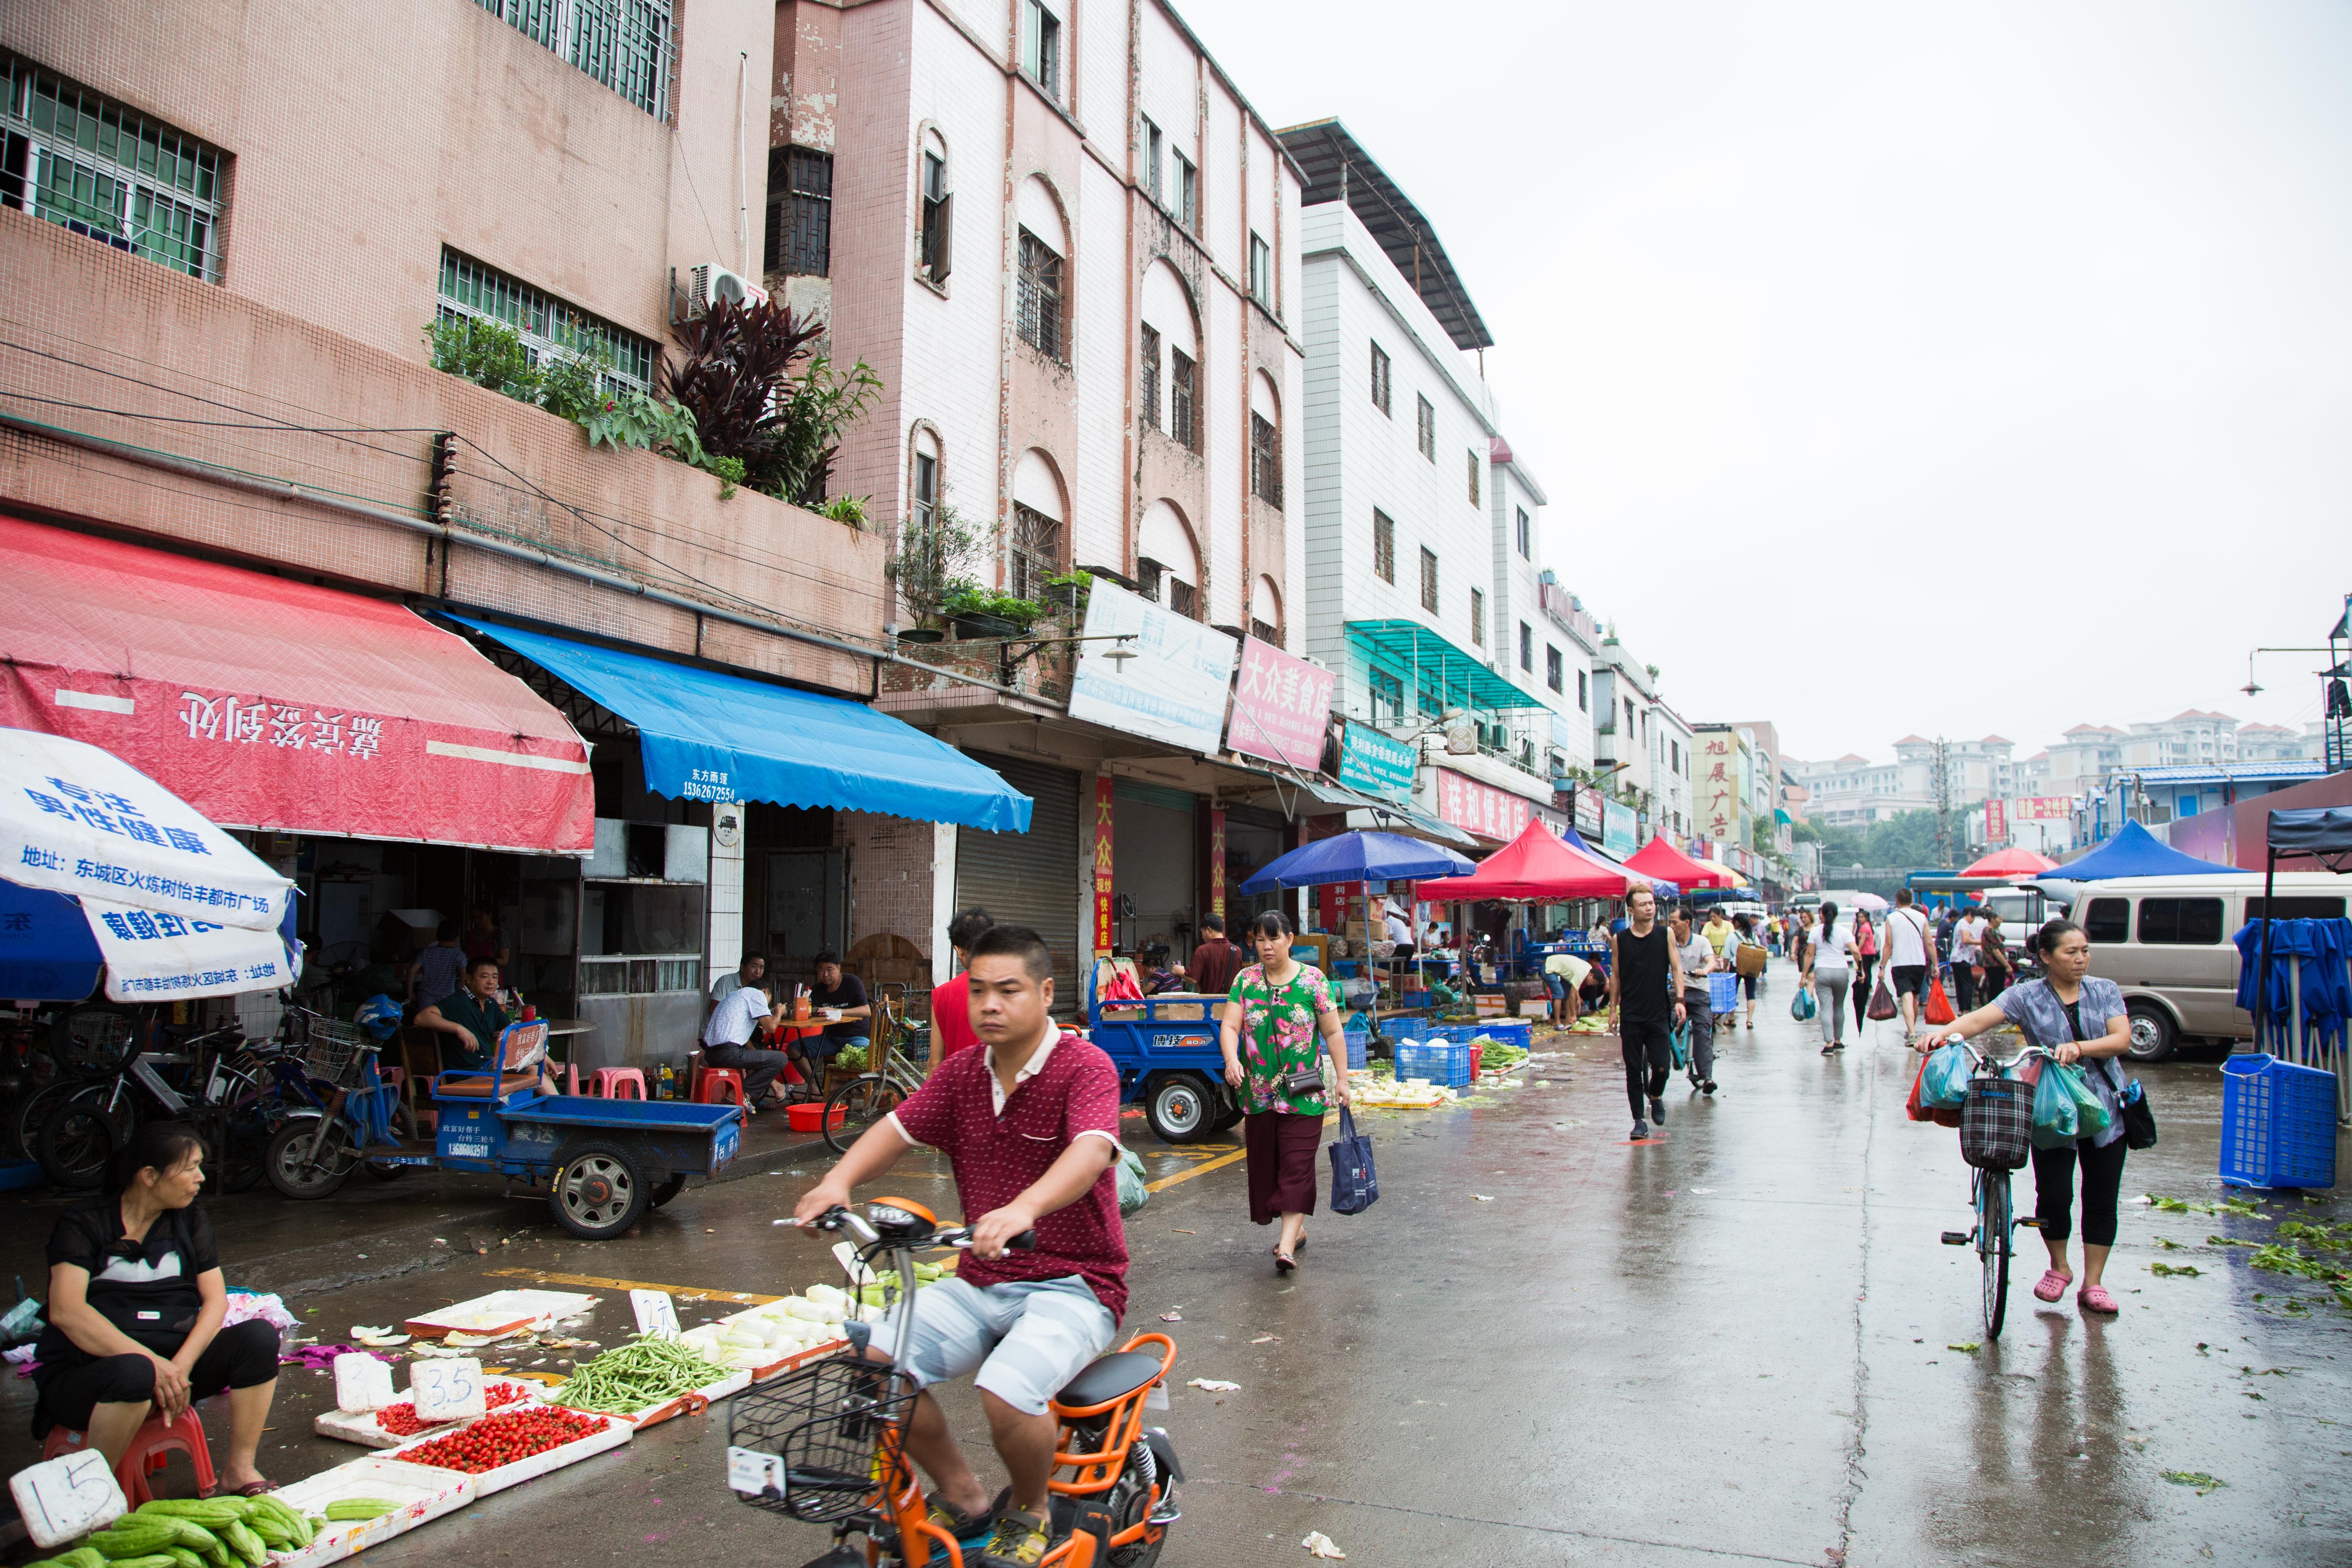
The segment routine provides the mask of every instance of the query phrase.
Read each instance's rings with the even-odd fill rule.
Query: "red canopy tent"
[[[2002,877],[2032,877],[2053,869],[2058,864],[2030,849],[2019,847],[1998,851],[1981,858],[1963,869],[1958,875],[1969,878]]]
[[[1554,901],[1585,898],[1624,898],[1633,888],[1649,885],[1643,878],[1607,868],[1571,849],[1541,818],[1534,818],[1513,841],[1481,863],[1472,875],[1417,883],[1415,899],[1433,901],[1464,901],[1485,900]]]
[[[1706,888],[1731,888],[1736,882],[1685,856],[1662,836],[1656,837],[1624,861],[1629,869],[1657,879],[1675,882],[1685,892]]]

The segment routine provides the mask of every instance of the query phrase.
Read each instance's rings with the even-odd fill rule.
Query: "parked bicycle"
[[[1941,1241],[1948,1246],[1974,1246],[1979,1258],[1981,1273],[1980,1299],[1986,1340],[1997,1342],[2004,1324],[2014,1228],[2038,1226],[2036,1218],[2014,1215],[2011,1192],[2011,1173],[2029,1160],[2032,1086],[2013,1074],[2031,1057],[2056,1059],[2042,1047],[2028,1046],[2009,1058],[1997,1059],[1966,1040],[1951,1040],[1967,1052],[1973,1068],[1962,1113],[1962,1145],[1972,1165],[1972,1204],[1976,1223],[1970,1231],[1942,1231]]]
[[[234,1025],[173,1042],[161,1052],[142,1048],[137,1032],[130,1032],[117,1068],[103,1076],[82,1079],[50,1102],[34,1141],[33,1152],[49,1183],[66,1190],[91,1190],[100,1184],[113,1156],[145,1120],[157,1117],[191,1123],[210,1147],[225,1190],[247,1191],[259,1179],[259,1145],[254,1129],[244,1124],[238,1108],[252,1103],[257,1085],[232,1063],[247,1042]]]
[[[905,1298],[888,1364],[866,1358],[866,1324],[851,1325],[852,1351],[802,1366],[734,1401],[727,1462],[730,1489],[751,1506],[834,1528],[835,1548],[806,1568],[891,1568],[929,1563],[963,1568],[964,1545],[929,1520],[929,1505],[904,1445],[919,1387],[907,1368],[919,1293]],[[1053,1545],[1039,1568],[1152,1568],[1179,1514],[1172,1494],[1184,1477],[1167,1432],[1141,1425],[1145,1402],[1172,1369],[1176,1346],[1163,1334],[1143,1332],[1082,1371],[1050,1404],[1060,1425],[1049,1491]],[[837,1206],[814,1222],[819,1228],[849,1233],[868,1268],[888,1256],[900,1281],[913,1280],[917,1251],[970,1247],[970,1227],[942,1228],[921,1205],[884,1197],[868,1205],[866,1215]],[[1017,1251],[1034,1247],[1034,1231],[1009,1243]],[[850,1544],[853,1533],[866,1536],[863,1549]]]
[[[289,1050],[272,1065],[288,1105],[268,1144],[261,1166],[271,1185],[286,1197],[307,1200],[331,1196],[361,1165],[376,1180],[393,1180],[406,1173],[406,1164],[365,1156],[364,1151],[408,1145],[415,1137],[415,1118],[394,1087],[383,1081],[378,1058],[383,1045],[362,1025],[337,1020],[298,1005],[288,1007]]]
[[[885,1118],[924,1084],[927,1062],[916,1058],[904,1047],[919,1037],[899,1027],[875,1035],[871,1070],[837,1086],[826,1099],[821,1124],[827,1145],[838,1153],[844,1153],[867,1128]],[[928,1032],[919,1037],[921,1045],[928,1050]]]

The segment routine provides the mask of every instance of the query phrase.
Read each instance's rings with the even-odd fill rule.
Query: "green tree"
[[[1915,809],[1877,823],[1869,829],[1862,861],[1871,868],[1904,870],[1938,868],[1936,854],[1937,813],[1930,809]]]

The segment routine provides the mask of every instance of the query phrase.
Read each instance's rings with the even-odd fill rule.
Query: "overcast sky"
[[[2076,721],[2128,724],[2194,707],[2297,726],[2318,714],[2317,658],[2264,655],[2260,699],[2242,695],[2250,647],[2322,642],[2352,587],[2352,5],[2341,0],[2076,4],[1507,3],[1438,7],[1396,0],[1179,0],[1180,12],[1276,126],[1337,115],[1425,211],[1498,343],[1486,356],[1513,447],[1546,486],[1548,560],[1643,660],[1663,666],[1665,695],[1688,720],[1772,718],[1791,756],[1885,755],[1902,733],[2010,736],[2026,756]]]

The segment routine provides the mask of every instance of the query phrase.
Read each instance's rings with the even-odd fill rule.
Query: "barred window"
[[[1485,596],[1483,591],[1475,587],[1470,591],[1471,633],[1474,646],[1484,647],[1486,617]]]
[[[1147,324],[1141,328],[1141,367],[1140,397],[1142,423],[1148,428],[1159,428],[1160,420],[1160,338],[1156,330]]]
[[[1171,370],[1171,403],[1169,434],[1179,445],[1189,450],[1197,450],[1196,388],[1197,368],[1194,360],[1171,345],[1170,350]]]
[[[1391,584],[1395,582],[1394,552],[1394,524],[1385,513],[1375,510],[1373,519],[1373,563],[1375,574],[1382,580]]]
[[[1249,622],[1249,635],[1260,641],[1278,647],[1283,644],[1279,627],[1264,620],[1253,616]]]
[[[1015,502],[1009,563],[1010,590],[1015,597],[1039,602],[1045,598],[1046,579],[1061,574],[1063,524],[1025,505]]]
[[[1189,618],[1198,619],[1198,595],[1195,586],[1180,579],[1171,577],[1168,579],[1171,589],[1170,606],[1177,615]]]
[[[1390,357],[1376,342],[1370,344],[1371,401],[1386,416],[1391,416],[1391,366]]]
[[[477,0],[480,5],[657,119],[667,120],[675,41],[671,0]]]
[[[1547,645],[1546,682],[1549,688],[1556,692],[1564,692],[1564,668],[1562,650],[1557,647]]]
[[[1251,416],[1251,464],[1253,494],[1279,510],[1282,504],[1282,481],[1278,434],[1275,424],[1254,411]]]
[[[1469,501],[1474,507],[1481,503],[1481,477],[1482,462],[1479,453],[1472,448],[1465,453],[1467,460],[1467,496]]]
[[[764,269],[799,276],[829,276],[831,210],[834,155],[793,145],[770,148],[768,194],[764,243]]]
[[[1438,559],[1434,552],[1424,547],[1421,552],[1421,603],[1423,609],[1433,614],[1439,610],[1439,580]]]
[[[226,204],[225,153],[16,56],[0,50],[0,78],[5,79],[6,100],[0,108],[0,205],[28,211],[68,229],[209,282],[221,281],[221,217]]]
[[[1057,362],[1066,359],[1066,338],[1064,320],[1064,259],[1025,227],[1020,230],[1018,250],[1017,326],[1020,338]]]
[[[654,342],[445,247],[437,300],[439,315],[451,319],[489,318],[503,322],[517,332],[535,363],[548,353],[604,354],[609,358],[607,372],[614,381],[648,393],[652,387],[656,353]]]

